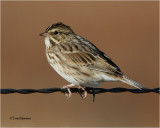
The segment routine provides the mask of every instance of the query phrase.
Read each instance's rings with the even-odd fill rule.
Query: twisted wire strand
[[[123,92],[138,93],[136,94],[143,93],[150,93],[148,92],[156,93],[160,94],[160,88],[158,88],[150,89],[146,88],[142,90],[138,89],[134,89],[122,88],[112,88],[108,89],[102,88],[94,88],[86,87],[85,89],[88,93],[89,94],[93,94],[94,97],[96,95],[94,94],[106,93],[104,92],[118,93]],[[13,89],[7,88],[9,89],[0,89],[0,94],[6,94],[17,93],[24,94],[39,93],[51,93],[60,92],[65,93],[63,92],[67,92],[69,91],[65,88],[52,88],[36,89]],[[74,93],[79,93],[83,92],[83,90],[78,88],[70,88],[71,92]]]

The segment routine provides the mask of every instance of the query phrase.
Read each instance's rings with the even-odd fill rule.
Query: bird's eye
[[[58,31],[56,31],[52,32],[56,35],[58,34]]]

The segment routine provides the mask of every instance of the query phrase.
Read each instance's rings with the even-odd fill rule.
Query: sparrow
[[[143,85],[131,79],[124,75],[120,69],[112,60],[109,56],[100,50],[92,43],[86,39],[76,34],[70,27],[60,22],[53,24],[46,29],[45,32],[41,33],[40,36],[43,36],[45,41],[46,51],[46,56],[49,63],[54,70],[61,76],[71,84],[70,84],[63,86],[63,88],[67,88],[68,92],[64,94],[69,98],[71,97],[71,92],[70,87],[77,86],[83,90],[85,92],[81,93],[82,98],[85,98],[87,96],[87,92],[84,87],[90,87],[94,88],[98,86],[101,82],[112,81],[120,81],[135,87],[139,89],[143,89],[144,87]]]

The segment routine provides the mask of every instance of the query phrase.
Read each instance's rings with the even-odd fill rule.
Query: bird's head
[[[63,24],[64,23],[59,22],[55,24],[53,24],[46,29],[45,32],[40,34],[40,36],[43,36],[49,40],[50,40],[51,43],[56,44],[63,43],[67,41],[68,41],[73,38],[75,34],[74,33],[72,29],[68,26]]]

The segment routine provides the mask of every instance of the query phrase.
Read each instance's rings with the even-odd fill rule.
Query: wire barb
[[[93,94],[93,102],[95,98],[95,94],[106,93],[104,92],[118,93],[123,92],[138,93],[147,93],[151,92],[160,94],[160,88],[158,88],[150,89],[146,88],[142,90],[138,89],[134,89],[122,88],[112,88],[108,89],[102,88],[94,88],[86,87],[85,89],[88,93],[89,94]],[[49,93],[60,92],[65,93],[63,92],[68,92],[66,88],[52,88],[36,89],[13,89],[7,88],[9,89],[0,89],[0,94],[6,94],[17,93],[24,94],[39,93]],[[83,90],[78,88],[70,88],[71,92],[74,93],[83,92]]]

